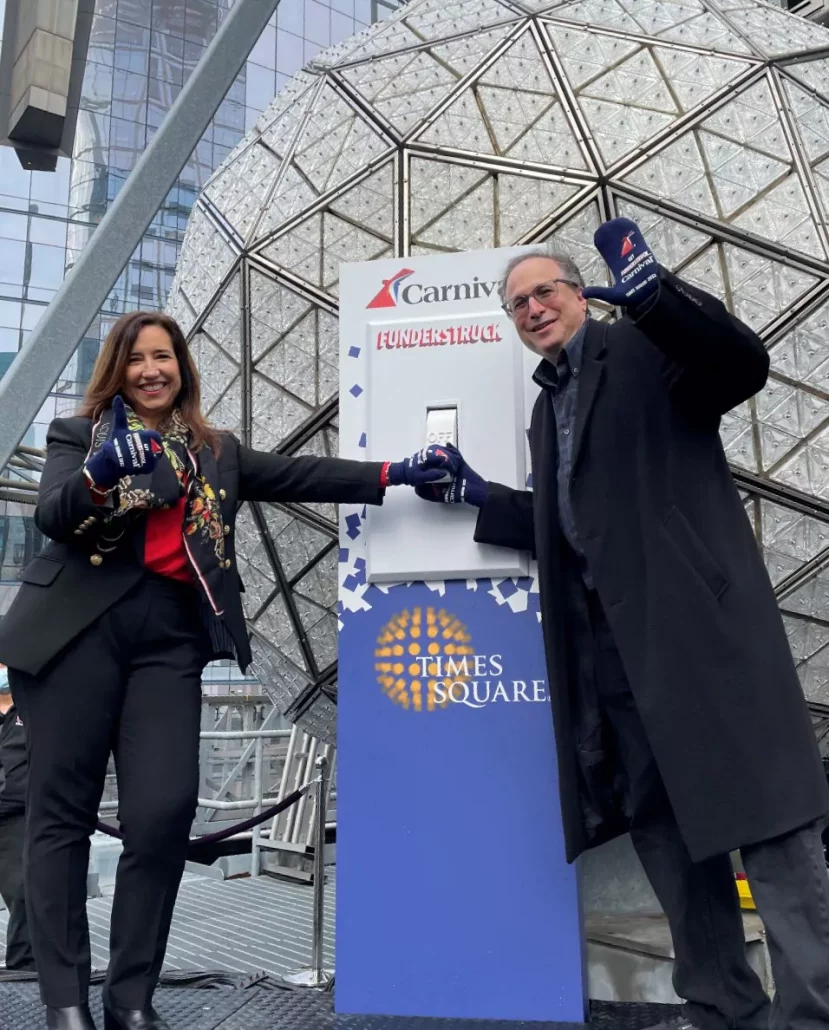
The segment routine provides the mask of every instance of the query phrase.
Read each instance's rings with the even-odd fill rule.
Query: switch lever
[[[449,445],[458,446],[458,428],[457,407],[453,406],[427,407],[426,420],[425,446],[440,445]],[[434,482],[442,483],[451,482],[452,476],[448,471],[444,476]]]

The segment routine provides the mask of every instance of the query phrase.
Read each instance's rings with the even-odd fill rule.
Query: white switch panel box
[[[398,460],[430,444],[456,444],[471,467],[485,479],[523,490],[526,482],[524,350],[500,304],[496,285],[504,266],[517,248],[505,250],[387,260],[342,266],[340,283],[343,368],[348,354],[360,350],[366,435],[364,456],[371,460]],[[525,576],[529,561],[527,553],[478,544],[472,540],[478,509],[465,504],[432,503],[418,498],[410,487],[389,488],[382,508],[367,509],[367,578],[372,583]],[[342,412],[352,404],[344,382]],[[344,430],[354,435],[346,413],[342,413]]]

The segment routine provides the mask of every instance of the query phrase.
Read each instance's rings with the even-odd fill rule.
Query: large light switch
[[[341,328],[341,455],[382,462],[400,460],[429,445],[456,445],[471,468],[484,478],[522,491],[527,488],[524,349],[500,303],[499,288],[505,265],[518,250],[513,248],[472,253],[406,257],[340,266]],[[442,503],[423,499],[408,487],[388,488],[383,505],[359,511],[360,531],[365,533],[367,580],[376,583],[519,577],[527,574],[530,556],[525,552],[479,544],[473,540],[478,509],[464,503]]]
[[[434,445],[443,446],[451,445],[459,448],[457,424],[457,407],[427,407],[426,416],[425,447]],[[451,473],[448,473],[433,482],[440,483],[451,481]]]
[[[521,349],[503,333],[496,333],[497,339],[477,347],[435,347],[413,351],[390,351],[377,347],[376,338],[388,331],[378,315],[367,326],[369,351],[368,388],[368,458],[381,461],[412,453],[425,445],[456,443],[469,465],[485,478],[522,489],[526,481]],[[383,506],[368,511],[367,580],[373,582],[519,576],[527,574],[528,557],[525,553],[474,543],[473,536],[478,510],[466,504],[434,503],[418,498],[410,488],[388,489]],[[435,335],[443,319],[412,321]],[[498,317],[493,311],[486,323]]]

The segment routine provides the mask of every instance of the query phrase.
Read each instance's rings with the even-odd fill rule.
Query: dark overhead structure
[[[7,0],[0,53],[0,141],[14,147],[23,167],[32,170],[55,170],[57,155],[71,155],[91,24],[96,0]]]

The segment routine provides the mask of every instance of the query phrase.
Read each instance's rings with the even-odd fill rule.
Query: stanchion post
[[[262,812],[263,798],[263,774],[264,742],[263,738],[256,738],[254,756],[254,777],[253,794],[255,806],[254,814],[258,815]],[[259,841],[261,834],[261,826],[257,825],[253,828],[252,835],[251,868],[251,877],[259,877],[261,869],[261,851],[259,845]]]
[[[313,972],[317,982],[324,982],[323,951],[325,868],[324,860],[327,798],[328,792],[328,760],[324,755],[316,759],[315,765],[318,773],[316,816],[316,833],[314,857],[314,933],[312,959]]]
[[[333,976],[333,970],[324,968],[323,949],[324,926],[325,854],[326,809],[328,793],[329,765],[327,757],[320,756],[316,759],[315,766],[317,771],[316,788],[316,825],[314,859],[314,875],[312,958],[311,968],[297,971],[285,975],[284,979],[295,986],[320,988],[327,986]]]

